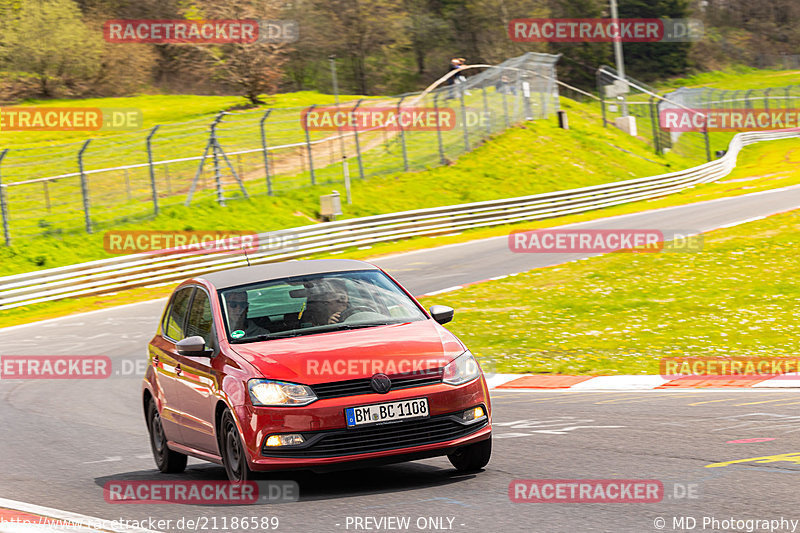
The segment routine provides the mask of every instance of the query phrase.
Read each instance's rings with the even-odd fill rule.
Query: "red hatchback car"
[[[478,363],[461,341],[441,325],[453,318],[453,308],[436,305],[428,312],[390,276],[374,265],[350,260],[307,260],[238,268],[193,278],[182,283],[172,294],[154,338],[149,342],[149,363],[143,385],[143,405],[155,461],[161,472],[181,472],[190,456],[223,465],[231,481],[248,481],[254,471],[303,468],[319,471],[375,463],[391,463],[445,455],[459,471],[476,471],[487,465],[491,454],[491,408],[487,385]]]

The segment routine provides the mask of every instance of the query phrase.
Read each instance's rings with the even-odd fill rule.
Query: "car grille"
[[[371,386],[371,377],[351,380],[334,382],[312,385],[311,388],[319,399],[325,399],[375,393]],[[392,380],[391,390],[405,389],[441,383],[443,374],[443,367],[409,373],[391,375],[388,377]]]
[[[320,458],[352,455],[411,447],[447,441],[463,437],[474,433],[488,424],[488,419],[467,425],[459,421],[461,412],[457,414],[440,415],[429,418],[368,427],[318,432],[303,432],[304,436],[309,443],[305,448],[281,449],[262,447],[262,455],[276,457]]]

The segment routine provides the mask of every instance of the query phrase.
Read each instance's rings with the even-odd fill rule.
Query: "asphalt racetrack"
[[[598,531],[800,531],[798,497],[800,461],[800,393],[789,390],[547,391],[493,390],[494,444],[493,458],[483,473],[459,476],[445,458],[328,474],[282,472],[268,475],[264,479],[297,481],[301,499],[291,503],[227,506],[109,504],[103,498],[103,485],[110,480],[197,479],[225,480],[222,467],[191,459],[185,475],[167,476],[157,473],[151,456],[140,401],[141,362],[164,302],[154,301],[0,330],[0,355],[108,355],[115,367],[109,380],[0,380],[1,458],[0,497],[113,520],[136,520],[146,528],[149,520],[171,520],[167,531],[187,531],[177,521],[206,517],[206,531],[245,531],[222,526],[225,518],[278,517],[277,531],[305,533],[347,531],[563,532]],[[415,294],[429,293],[476,281],[572,260],[580,255],[511,254],[506,236],[375,260]],[[791,188],[583,223],[581,227],[704,231],[800,207],[800,186]],[[658,480],[664,488],[659,501],[650,503],[546,503],[512,502],[508,491],[517,479],[587,479]]]

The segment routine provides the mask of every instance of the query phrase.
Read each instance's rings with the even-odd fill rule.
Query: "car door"
[[[181,405],[180,390],[178,386],[176,370],[179,363],[176,359],[177,355],[175,343],[184,337],[186,318],[195,288],[190,286],[177,291],[173,296],[165,314],[161,328],[161,335],[156,337],[149,347],[150,363],[154,366],[157,389],[161,402],[161,415],[164,430],[168,440],[183,443],[183,428],[184,423]]]
[[[214,416],[217,398],[215,394],[218,389],[217,373],[213,368],[214,356],[218,354],[218,343],[216,338],[209,295],[204,288],[198,287],[195,292],[187,315],[185,337],[200,335],[206,342],[206,347],[214,351],[211,356],[185,356],[176,353],[177,368],[176,375],[184,443],[189,447],[210,453],[217,453],[217,448],[214,423]]]

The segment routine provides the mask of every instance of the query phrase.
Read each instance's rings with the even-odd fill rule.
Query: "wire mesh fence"
[[[245,196],[272,195],[308,186],[343,182],[346,170],[352,179],[429,168],[444,164],[475,148],[481,141],[521,121],[546,118],[558,109],[558,88],[555,71],[556,55],[528,53],[464,77],[459,74],[432,90],[393,97],[368,99],[325,106],[262,109],[219,113],[211,123],[206,119],[159,125],[147,130],[100,137],[76,143],[0,150],[0,201],[5,245],[18,238],[83,231],[88,232],[153,215],[166,206],[212,199],[220,203]],[[311,123],[308,116],[334,119],[320,128]],[[335,121],[342,116],[347,119],[344,123]]]
[[[650,143],[656,153],[661,154],[672,151],[698,163],[711,160],[721,156],[735,133],[743,131],[782,129],[800,126],[800,115],[795,111],[800,97],[800,85],[757,89],[728,90],[708,87],[694,88],[683,87],[672,91],[661,92],[629,77],[623,80],[613,68],[604,66],[597,70],[597,86],[602,99],[601,104],[604,125],[615,125]]]
[[[657,154],[673,151],[698,163],[704,161],[710,160],[707,131],[692,132],[682,138],[681,143],[662,126],[660,112],[666,104],[679,108],[686,107],[678,103],[670,103],[669,98],[651,86],[627,76],[623,79],[613,67],[601,66],[596,73],[597,87],[602,99],[601,108],[604,126],[613,125],[649,143]]]
[[[666,99],[659,104],[662,128],[669,137],[669,142],[675,145],[684,145],[689,144],[694,131],[704,127],[708,131],[709,149],[712,157],[716,157],[724,151],[733,135],[738,131],[783,129],[800,126],[800,115],[797,110],[800,99],[800,85],[757,89],[728,90],[704,87],[700,88],[680,88],[664,95]]]

